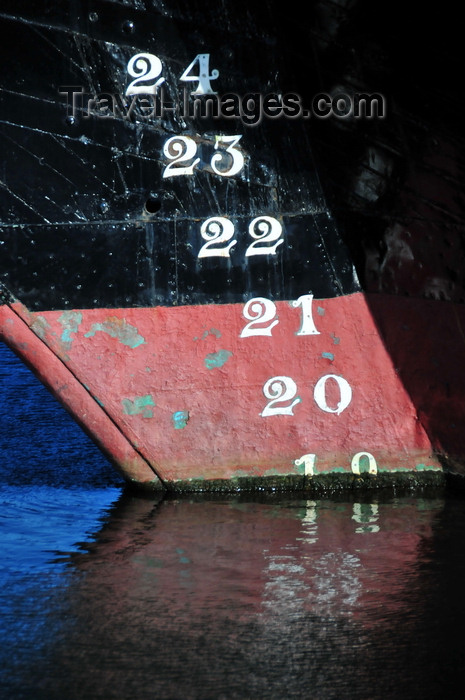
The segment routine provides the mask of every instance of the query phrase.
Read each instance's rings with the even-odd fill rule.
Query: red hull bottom
[[[272,484],[281,477],[295,477],[302,485],[322,474],[387,474],[443,471],[438,456],[445,454],[461,460],[465,455],[465,442],[460,431],[464,391],[455,374],[460,358],[449,355],[457,350],[465,315],[461,305],[386,297],[371,297],[361,294],[302,303],[278,302],[265,308],[263,301],[245,310],[242,304],[120,309],[90,309],[28,313],[20,303],[0,306],[0,337],[28,364],[98,444],[128,481],[158,487],[196,488],[252,484],[268,477]]]

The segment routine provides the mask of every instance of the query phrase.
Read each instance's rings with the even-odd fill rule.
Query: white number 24
[[[135,78],[130,84],[126,90],[126,95],[147,94],[156,94],[158,86],[162,84],[165,80],[161,75],[163,68],[162,63],[159,57],[153,54],[147,53],[140,53],[131,57],[127,65],[127,71],[131,77]],[[181,75],[180,80],[186,82],[198,82],[197,88],[190,93],[194,95],[211,94],[216,94],[211,88],[210,81],[219,77],[219,71],[215,69],[209,74],[209,64],[210,54],[198,54]],[[198,64],[198,75],[192,73],[193,69],[196,64]]]

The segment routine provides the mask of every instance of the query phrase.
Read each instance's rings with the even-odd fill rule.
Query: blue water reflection
[[[0,649],[0,697],[35,697],[26,692],[21,678],[24,663],[34,664],[34,659],[44,653],[63,624],[52,612],[61,608],[63,592],[68,584],[67,560],[69,553],[79,551],[80,543],[98,531],[109,508],[120,496],[123,482],[96,447],[25,366],[0,342],[0,625],[2,642]],[[17,678],[15,670],[18,664],[22,670]]]
[[[0,647],[0,689],[6,684],[4,697],[21,697],[24,690],[24,665],[34,665],[36,658],[47,654],[49,644],[63,626],[63,621],[57,613],[62,607],[62,596],[69,583],[68,556],[80,550],[80,542],[92,536],[101,527],[101,519],[121,493],[117,488],[101,489],[78,488],[68,489],[47,486],[0,486],[0,619],[2,643]],[[20,669],[18,676],[15,670],[17,663]],[[14,680],[6,682],[11,673]]]

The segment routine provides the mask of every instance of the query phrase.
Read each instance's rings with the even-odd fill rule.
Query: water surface
[[[465,503],[461,495],[442,490],[403,493],[383,492],[363,497],[355,493],[316,499],[280,495],[166,498],[158,502],[128,494],[108,463],[25,369],[0,346],[0,552],[0,696],[14,700],[162,699],[307,698],[313,699],[462,698],[464,666]]]

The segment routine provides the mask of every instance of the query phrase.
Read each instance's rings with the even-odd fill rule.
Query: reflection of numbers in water
[[[297,538],[297,540],[310,544],[314,544],[318,540],[317,509],[317,502],[312,500],[307,500],[305,514],[302,520],[302,536]]]
[[[376,504],[369,504],[353,503],[353,512],[352,519],[361,525],[355,529],[355,533],[374,533],[379,532],[380,528],[377,523],[379,518],[378,505]]]
[[[278,613],[280,621],[287,620],[290,614],[295,621],[295,616],[298,609],[303,606],[307,590],[305,579],[306,571],[301,555],[296,555],[290,548],[280,547],[277,553],[265,554],[266,565],[263,570],[265,580],[262,599],[262,605],[264,609],[269,611],[275,620]]]
[[[337,615],[338,619],[342,615],[351,613],[351,608],[358,605],[363,588],[359,577],[361,572],[361,564],[359,556],[354,553],[340,550],[337,546],[337,540],[335,551],[328,552],[316,559],[311,559],[313,573],[309,595],[310,601],[317,606],[321,615]]]

